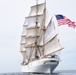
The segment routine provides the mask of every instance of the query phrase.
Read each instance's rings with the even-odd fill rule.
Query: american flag
[[[69,25],[67,26],[75,28],[76,27],[75,22],[73,22],[69,19],[62,15],[55,15],[58,22],[58,24],[59,26],[64,25]]]

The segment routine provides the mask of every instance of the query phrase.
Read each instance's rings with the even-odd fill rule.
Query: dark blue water
[[[19,73],[0,73],[0,75],[76,75],[76,70],[70,70],[66,71],[67,70],[63,71],[55,71],[51,74],[42,74],[30,73],[21,73],[23,72]]]

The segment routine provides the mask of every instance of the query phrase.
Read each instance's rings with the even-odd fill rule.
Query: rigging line
[[[53,40],[58,34],[56,34],[43,45],[45,45],[49,42]]]
[[[28,60],[28,64],[30,60],[33,52],[34,50],[33,45],[35,45],[35,42],[31,44],[30,53],[29,59]],[[33,40],[32,39],[32,41],[33,41]]]
[[[38,50],[40,54],[41,57],[41,52],[39,46],[40,42],[42,38],[42,35],[40,35],[44,32],[42,31],[41,30],[39,35],[38,42]]]
[[[38,40],[38,42],[40,42],[42,38],[41,32],[42,34],[43,32],[42,33],[43,22],[44,20],[42,18],[42,21],[40,25],[41,27],[40,26],[39,36],[40,36]]]
[[[41,53],[39,47],[38,48],[40,55],[41,57]]]
[[[31,45],[30,52],[31,50],[30,55],[28,60],[28,64],[29,62],[33,52],[33,49]]]

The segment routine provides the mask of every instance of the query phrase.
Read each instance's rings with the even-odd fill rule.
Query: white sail
[[[46,22],[45,15],[46,17],[45,12],[45,3],[44,5],[43,16],[41,22],[40,23],[39,36],[38,42],[39,46],[42,46],[43,44],[44,34],[43,36],[44,31],[44,27],[46,27],[45,24]],[[44,23],[44,21],[45,21],[45,22]]]
[[[24,50],[26,42],[25,36],[22,36],[21,39],[21,44],[20,42],[21,46],[20,49],[21,51]]]
[[[25,44],[26,42],[25,36],[22,36],[21,40],[21,44]]]
[[[45,45],[44,55],[48,55],[53,53],[58,50],[62,49],[62,45],[61,47],[59,40],[57,38],[57,36],[55,37],[46,44]]]
[[[28,21],[28,27],[33,26],[35,26],[36,25],[36,16],[30,16],[26,17]],[[43,17],[43,15],[38,15],[40,16],[37,16],[38,19],[37,22],[40,23]]]
[[[39,35],[39,29],[38,27],[37,30],[36,30],[36,28],[37,27],[31,27],[27,29],[27,36],[35,36],[36,35],[36,31],[38,31],[37,32],[38,34],[37,35]]]
[[[28,23],[28,18],[25,18],[24,24],[23,25],[23,29],[22,36],[26,36],[27,35],[27,31]]]
[[[41,47],[43,44],[43,37],[42,33],[43,35],[43,30],[41,30],[39,36],[38,43]]]
[[[29,45],[35,43],[35,38],[32,38],[30,35],[30,37],[26,39],[26,45]]]
[[[28,25],[23,25],[23,31],[22,36],[26,36],[27,32],[27,28],[26,30],[27,26]]]
[[[45,33],[45,46],[44,55],[48,55],[54,53],[54,52],[62,49],[62,47],[60,43],[58,38],[57,37],[58,34],[56,32],[54,22],[53,23],[52,18],[48,25],[47,29]]]
[[[39,4],[37,5],[39,6],[35,5],[31,7],[31,11],[28,17],[25,18],[25,22],[24,23],[22,36],[21,41],[21,49],[25,49],[26,53],[27,54],[25,54],[27,59],[32,58],[30,60],[33,58],[35,58],[35,47],[36,37],[38,42],[39,32],[40,34],[40,26],[43,19],[44,6],[44,2],[43,4]],[[37,10],[35,9],[38,8],[38,12],[36,13]],[[38,22],[38,24],[36,27],[36,22]],[[37,53],[39,56],[39,49]],[[36,19],[37,19],[37,20],[36,21]],[[23,58],[24,58],[24,57],[23,56]]]
[[[44,4],[39,4],[37,5],[39,6],[35,5],[31,7],[31,11],[29,15],[32,16],[40,15],[43,14],[44,8],[45,8],[44,5],[46,4],[42,3]],[[36,15],[36,10],[38,6],[38,13]]]
[[[29,18],[25,17],[25,20],[23,25],[26,26],[28,25],[28,19]]]
[[[20,49],[21,51],[25,49],[26,40],[27,30],[27,26],[29,25],[25,24],[25,23],[24,21],[23,27],[23,31],[21,37],[21,43],[20,41],[21,46]]]
[[[29,16],[27,17],[26,18],[29,26],[36,25],[36,15],[37,17],[37,21],[39,24],[42,20],[44,8],[44,2],[43,4],[39,4],[37,5],[39,6],[36,5],[32,6],[31,9]],[[36,8],[38,7],[38,11],[36,14]],[[27,24],[27,23],[26,22],[26,24]]]
[[[38,4],[31,7],[31,10],[29,16],[24,19],[26,19],[23,26],[23,31],[21,39],[21,51],[24,51],[25,55],[22,56],[24,56],[23,58],[30,60],[35,59],[35,55],[39,56],[39,58],[42,54],[43,55],[45,56],[50,54],[54,52],[62,49],[62,48],[57,37],[58,34],[56,32],[54,22],[53,23],[52,18],[50,21],[48,25],[49,26],[45,25],[46,23],[46,15],[45,11],[46,13],[45,3],[41,4]],[[44,27],[48,26],[47,27],[47,28]]]
[[[21,52],[23,57],[23,61],[22,64],[25,64],[27,61],[26,48],[25,50],[26,41],[27,29],[28,24],[26,23],[27,21],[27,19],[26,19],[23,25],[23,31],[21,37],[20,48],[20,52]]]
[[[24,64],[28,63],[28,57],[26,53],[27,53],[26,50],[22,50],[24,51],[21,51],[23,58],[23,59],[22,65],[26,65]]]
[[[55,26],[53,21],[51,20],[53,19],[51,19],[47,27],[45,34],[45,43],[50,40],[52,36],[56,34]]]

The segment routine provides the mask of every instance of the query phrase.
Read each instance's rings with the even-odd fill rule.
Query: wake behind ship
[[[21,38],[21,42],[20,45],[21,43],[20,52],[22,53],[23,57],[23,61],[21,65],[22,67],[22,72],[28,72],[43,73],[52,73],[54,69],[58,66],[60,59],[57,53],[58,52],[63,49],[63,48],[60,43],[58,37],[57,39],[58,34],[56,33],[55,26],[51,20],[50,21],[47,26],[46,23],[46,15],[47,17],[46,8],[47,10],[46,5],[46,1],[43,3],[39,4],[38,1],[38,0],[36,1],[36,5],[31,6],[31,10],[29,15],[26,18],[25,16],[25,21],[23,26],[23,30]]]

